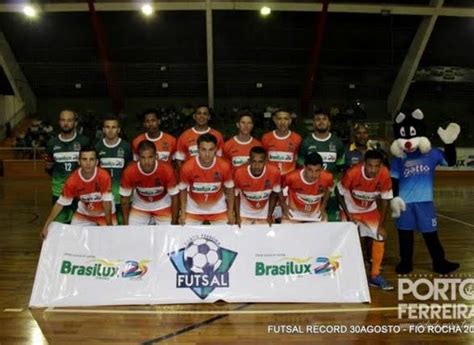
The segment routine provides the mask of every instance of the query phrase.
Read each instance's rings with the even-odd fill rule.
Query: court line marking
[[[162,336],[143,342],[142,345],[150,345],[158,343],[169,339],[174,338],[183,334],[208,325],[214,322],[227,317],[230,314],[225,314],[223,315],[216,315],[208,319],[201,322],[195,323],[189,326],[180,329],[174,332],[166,334]],[[253,304],[254,303],[247,303],[242,305],[232,310],[241,310]]]
[[[468,223],[458,219],[454,218],[438,213],[437,214],[439,217],[447,219],[464,225],[468,226],[472,228],[474,228],[474,224]]]
[[[5,308],[4,310],[3,308],[3,312],[10,312],[19,313],[23,311],[23,308]]]
[[[89,313],[106,314],[134,314],[141,315],[139,314],[174,315],[211,315],[234,314],[304,314],[327,313],[367,312],[382,311],[398,311],[398,306],[395,307],[385,307],[363,308],[339,308],[317,309],[308,309],[266,310],[173,310],[115,310],[93,309],[65,309],[47,308],[44,312],[57,313],[80,313],[85,314]]]

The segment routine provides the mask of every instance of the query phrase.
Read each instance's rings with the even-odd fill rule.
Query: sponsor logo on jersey
[[[335,152],[318,152],[321,156],[323,160],[324,163],[335,163],[337,159],[337,153]]]
[[[124,168],[125,162],[123,158],[103,157],[105,158],[100,158],[100,165],[102,168],[109,169],[120,169]]]
[[[336,149],[336,145],[334,143],[330,143],[329,145],[329,149],[330,151],[334,151],[335,153]]]
[[[421,175],[425,175],[430,173],[431,171],[430,167],[428,165],[418,164],[420,165],[406,166],[405,169],[403,171],[403,176],[406,178],[412,176]]]
[[[232,159],[232,163],[234,167],[237,167],[242,165],[248,162],[249,156],[234,156]]]
[[[221,188],[221,184],[220,182],[210,183],[200,182],[196,182],[192,184],[191,191],[195,193],[217,193]]]
[[[273,151],[271,151],[268,153],[269,161],[276,162],[293,162],[294,160],[294,154],[291,152]]]
[[[136,188],[139,195],[143,196],[144,197],[155,197],[161,195],[164,191],[165,188],[163,186],[159,186],[157,187],[138,187]]]
[[[321,200],[322,196],[323,195],[311,195],[299,193],[295,193],[297,198],[297,199],[306,204],[310,205],[314,205],[318,203]]]
[[[57,152],[53,154],[54,159],[57,163],[76,162],[78,161],[79,156],[79,152],[73,152]]]
[[[271,190],[266,190],[262,191],[243,191],[243,193],[245,197],[248,201],[255,202],[265,201],[268,200],[271,194]]]
[[[81,144],[78,142],[74,142],[73,147],[75,151],[80,151],[81,149]]]
[[[95,193],[92,193],[80,195],[80,200],[85,203],[89,203],[98,202],[102,201],[102,194],[98,192],[93,192]]]
[[[196,145],[190,145],[188,149],[189,155],[192,156],[197,156],[198,154],[198,146]]]
[[[369,201],[371,202],[377,199],[380,194],[380,192],[368,192],[356,190],[352,190],[352,195],[355,199],[363,201]]]
[[[61,148],[63,147],[59,145],[55,145],[53,148],[54,151],[59,150],[63,149]]]
[[[158,160],[163,161],[168,161],[170,154],[170,152],[164,151],[160,151],[156,153],[157,157]]]

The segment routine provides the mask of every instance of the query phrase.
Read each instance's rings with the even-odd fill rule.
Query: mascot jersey
[[[442,151],[436,148],[434,148],[424,155],[418,150],[412,153],[406,153],[407,157],[402,159],[393,157],[391,165],[391,177],[399,180],[399,192],[400,196],[406,203],[423,202],[429,202],[433,201],[433,181],[436,165],[447,165]]]

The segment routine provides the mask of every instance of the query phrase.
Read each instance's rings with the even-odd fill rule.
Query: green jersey
[[[96,144],[96,148],[100,166],[105,169],[110,173],[112,180],[112,190],[116,204],[120,203],[120,198],[119,191],[121,176],[124,169],[129,162],[132,161],[132,152],[129,143],[119,138],[118,142],[115,145],[109,146],[106,142],[104,138]]]
[[[50,139],[46,147],[47,161],[54,162],[52,174],[52,194],[57,197],[60,196],[65,182],[67,178],[78,166],[79,153],[82,147],[87,145],[90,142],[88,138],[76,132],[73,138],[69,139],[62,139],[60,134]]]
[[[335,135],[330,132],[329,137],[323,140],[319,139],[313,133],[306,137],[302,142],[298,156],[298,164],[304,165],[304,160],[307,154],[317,152],[322,156],[324,169],[334,174],[340,170],[345,165],[344,156],[344,147],[342,141]]]

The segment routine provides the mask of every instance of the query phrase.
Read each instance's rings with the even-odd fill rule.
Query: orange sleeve
[[[346,172],[343,177],[341,181],[341,182],[342,185],[345,189],[350,190],[353,178],[354,173],[355,169],[354,171],[355,166],[347,171]]]
[[[61,195],[65,198],[70,199],[74,199],[76,196],[76,186],[77,186],[79,182],[76,174],[72,174],[66,181],[63,188]]]
[[[180,189],[184,189],[191,184],[192,184],[192,173],[193,167],[192,160],[188,160],[182,167],[180,171],[180,180],[181,182]]]
[[[331,172],[326,172],[325,176],[325,182],[326,186],[328,189],[332,189],[334,186],[334,178]]]
[[[261,142],[263,147],[264,147],[265,150],[268,150],[269,140],[269,136],[268,134],[270,133],[267,133],[263,135],[262,138]]]
[[[230,154],[229,153],[231,146],[231,140],[233,139],[230,139],[224,143],[223,150],[223,157],[226,159],[231,160]]]
[[[186,131],[179,136],[179,137],[177,141],[176,154],[176,159],[180,160],[184,160],[186,156],[187,152],[187,149],[185,145],[186,137]]]
[[[232,174],[232,170],[231,166],[227,161],[223,159],[222,161],[223,179],[225,187],[229,188],[233,188],[234,186],[234,182]]]
[[[112,186],[111,179],[111,178],[108,172],[104,170],[101,170],[100,181],[99,186],[100,192],[103,194],[112,192],[111,191]]]

